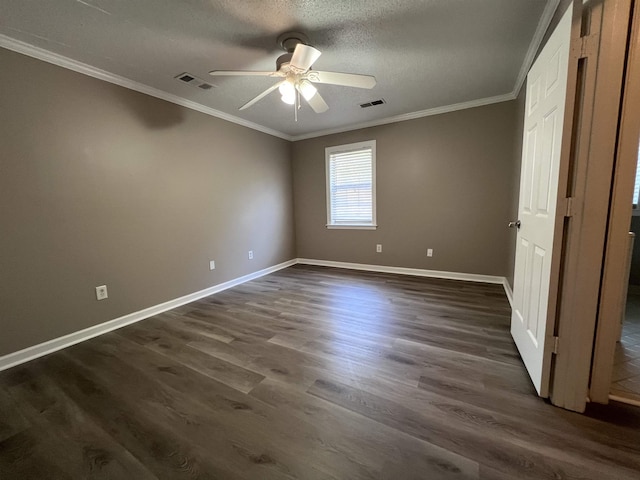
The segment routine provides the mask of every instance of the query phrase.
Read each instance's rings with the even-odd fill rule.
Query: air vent
[[[202,90],[209,90],[216,87],[212,84],[211,84],[196,76],[185,72],[175,77],[175,79]]]
[[[379,99],[373,101],[361,104],[360,105],[361,108],[367,108],[373,106],[381,105],[386,103],[384,99]]]
[[[195,79],[194,77],[187,74],[183,74],[178,77],[179,79],[180,80],[185,82],[188,83],[194,80]]]

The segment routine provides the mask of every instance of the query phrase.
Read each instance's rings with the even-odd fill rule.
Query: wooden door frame
[[[569,61],[569,73],[561,158],[557,208],[548,315],[556,320],[553,334],[558,342],[552,365],[551,402],[555,405],[580,412],[584,411],[587,401],[604,253],[609,201],[617,135],[617,128],[629,22],[632,0],[577,0],[573,2],[572,51]]]
[[[607,240],[602,278],[602,287],[589,395],[593,402],[608,403],[610,393],[615,349],[619,330],[618,326],[626,305],[626,298],[622,298],[622,292],[627,292],[625,287],[628,282],[628,234],[632,212],[632,202],[640,131],[640,2],[636,0],[634,8],[625,82],[616,161],[612,188]]]

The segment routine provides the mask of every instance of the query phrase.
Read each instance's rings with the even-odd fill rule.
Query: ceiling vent
[[[179,81],[188,84],[192,86],[203,90],[207,90],[211,89],[216,86],[205,81],[194,75],[185,72],[173,78]]]
[[[379,105],[385,104],[387,102],[383,99],[379,99],[373,101],[361,104],[360,105],[361,108],[366,108]]]

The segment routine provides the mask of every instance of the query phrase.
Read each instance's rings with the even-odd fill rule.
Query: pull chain
[[[294,119],[296,123],[298,120],[298,110],[300,107],[300,95],[296,88],[296,92],[294,104]]]

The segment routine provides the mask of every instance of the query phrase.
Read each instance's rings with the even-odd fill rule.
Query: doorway
[[[628,48],[626,52],[626,68],[622,92],[623,96],[620,111],[613,177],[610,187],[610,198],[597,321],[589,390],[589,400],[600,403],[607,403],[612,399],[640,406],[640,180],[638,172],[638,161],[640,146],[640,39],[640,1],[634,1]]]
[[[626,287],[626,295],[623,295],[624,301],[620,324],[620,332],[616,341],[611,382],[610,397],[617,400],[640,404],[640,168],[636,167],[636,172],[633,196],[633,206],[632,215],[629,222],[628,251],[628,275]],[[640,138],[638,151],[640,156]]]

